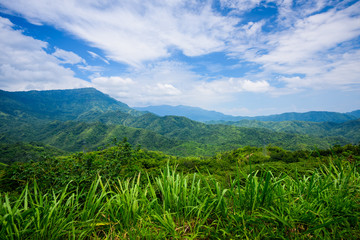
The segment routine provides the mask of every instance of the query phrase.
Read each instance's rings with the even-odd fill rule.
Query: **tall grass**
[[[237,174],[226,188],[213,178],[200,174],[184,175],[168,165],[163,169],[158,177],[152,178],[138,174],[126,180],[105,181],[100,177],[94,180],[90,188],[71,191],[66,187],[58,192],[50,191],[42,192],[35,182],[32,191],[27,185],[18,198],[12,200],[7,193],[2,193],[0,199],[0,239],[163,239],[167,238],[208,239],[360,239],[360,176],[359,164],[337,159],[330,159],[328,164],[319,169],[314,170],[311,176],[297,176],[293,178],[284,174],[276,177],[270,170],[256,171],[246,174],[239,169]]]

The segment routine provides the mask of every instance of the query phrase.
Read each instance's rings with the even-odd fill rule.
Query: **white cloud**
[[[144,61],[153,60],[169,56],[171,48],[175,47],[181,50],[188,56],[196,56],[225,49],[224,41],[229,35],[237,21],[232,18],[224,17],[214,12],[211,7],[211,2],[193,1],[135,1],[131,0],[117,1],[66,1],[54,0],[50,2],[45,0],[28,1],[24,0],[15,0],[1,3],[6,8],[21,14],[30,21],[50,24],[66,31],[104,51],[108,58],[120,62],[124,62],[136,66],[140,65]]]
[[[129,74],[125,74],[122,76],[106,76],[96,77],[92,79],[93,86],[128,104],[134,106],[146,104],[159,104],[163,102],[175,103],[184,98],[194,81],[199,77],[194,73],[185,65],[181,63],[164,61],[153,64],[149,64],[141,68],[137,68]]]
[[[271,90],[270,84],[266,81],[262,80],[263,81],[251,81],[247,79],[239,79],[230,78],[226,79],[222,79],[209,82],[204,81],[199,87],[200,92],[207,92],[215,94],[226,94],[246,92],[261,93],[267,92]]]
[[[261,2],[263,2],[263,0],[220,0],[220,3],[223,8],[230,8],[235,9],[238,11],[247,11],[252,9],[260,5]]]
[[[274,47],[269,53],[261,56],[256,59],[257,62],[266,63],[275,63],[284,64],[298,63],[301,61],[315,57],[319,57],[314,55],[322,52],[334,47],[338,44],[352,39],[360,35],[360,16],[354,17],[350,16],[355,13],[355,10],[360,10],[359,5],[347,9],[337,12],[333,10],[323,13],[311,16],[302,20],[298,20],[293,29],[270,36],[269,40],[270,46]]]
[[[76,54],[70,51],[66,51],[62,49],[55,47],[55,52],[51,54],[59,59],[62,63],[74,64],[83,63],[81,64],[86,64],[86,61],[82,58]]]
[[[89,83],[80,79],[74,77],[74,73],[69,69],[60,66],[57,58],[49,54],[48,55],[44,49],[49,45],[46,42],[40,41],[28,36],[23,35],[22,31],[13,29],[14,25],[7,19],[0,17],[0,87],[1,89],[14,91],[36,89],[40,90],[47,89],[63,89],[89,86]]]
[[[269,92],[273,95],[292,94],[301,90],[310,88],[317,89],[359,89],[354,87],[354,84],[360,85],[360,74],[356,66],[359,62],[359,51],[352,50],[358,43],[357,39],[360,35],[360,4],[359,2],[347,7],[342,6],[338,8],[335,7],[327,11],[316,13],[316,10],[322,9],[326,4],[322,1],[317,5],[313,2],[303,6],[306,13],[300,14],[293,14],[292,26],[284,29],[267,34],[263,32],[256,32],[255,37],[250,34],[243,35],[245,39],[234,41],[231,56],[240,58],[246,61],[258,63],[263,72],[249,73],[246,76],[252,79],[267,79],[271,84],[275,81],[281,81],[285,83],[285,87],[278,89],[274,88]],[[294,11],[292,1],[288,1],[290,11]],[[286,6],[286,1],[283,1],[282,6]],[[244,31],[248,31],[248,27],[244,27]],[[316,7],[311,8],[312,4]],[[302,17],[307,14],[310,16]]]
[[[132,79],[128,78],[123,78],[115,76],[111,76],[113,77],[100,77],[92,79],[92,83],[93,83],[100,86],[102,85],[106,85],[109,87],[117,87],[124,88],[124,87],[128,88],[128,86],[136,84],[135,83]]]
[[[90,46],[97,48],[96,52],[87,51],[92,58],[104,61],[107,65],[103,67],[87,65],[81,57],[72,52],[57,49],[52,56],[44,51],[48,44],[23,35],[20,31],[12,30],[13,25],[6,19],[0,19],[4,28],[0,41],[1,85],[10,88],[9,82],[2,79],[10,79],[17,88],[28,89],[41,83],[59,86],[61,78],[67,88],[85,82],[76,78],[71,70],[63,67],[61,63],[77,64],[78,69],[90,72],[93,86],[131,105],[183,104],[203,107],[209,109],[236,101],[237,97],[250,94],[254,95],[279,96],[298,93],[307,89],[338,89],[342,90],[359,89],[360,75],[357,65],[359,61],[359,51],[353,49],[359,46],[360,26],[360,2],[313,0],[308,1],[278,0],[220,0],[221,6],[233,10],[228,14],[212,8],[212,1],[168,0],[141,1],[137,0],[110,1],[90,0],[49,1],[44,0],[14,0],[2,1],[0,5],[7,11],[11,11],[37,24],[48,24],[73,35],[77,39],[82,39]],[[212,55],[206,56],[202,59],[196,57],[217,52],[221,52],[233,61],[239,60],[238,65],[232,65],[235,75],[215,76],[215,73],[225,73],[224,68],[231,66],[215,59]],[[242,15],[259,6],[278,9],[270,12],[275,15],[249,21]],[[199,61],[209,62],[205,68],[214,70],[206,76],[201,76],[196,70],[201,65]],[[182,51],[187,57],[172,59],[178,50]],[[116,70],[114,61],[128,64]],[[192,59],[188,65],[178,59]],[[231,108],[240,110],[245,108],[241,106]],[[93,59],[87,58],[88,63]]]
[[[93,57],[91,58],[98,59],[99,59],[103,61],[107,64],[110,64],[109,61],[95,53],[91,51],[86,51]]]
[[[223,78],[211,81],[193,72],[189,66],[183,63],[166,61],[153,64],[149,64],[143,68],[139,69],[126,75],[120,76],[99,77],[92,79],[93,86],[106,93],[132,106],[157,105],[161,104],[198,106],[208,109],[213,109],[225,103],[230,103],[236,101],[236,95],[244,93],[250,93],[255,94],[268,92],[273,89],[267,81],[251,81],[247,79],[233,78]]]

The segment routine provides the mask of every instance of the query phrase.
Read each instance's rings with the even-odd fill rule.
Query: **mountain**
[[[352,120],[345,122],[340,123],[330,122],[317,122],[295,121],[281,121],[283,122],[266,121],[250,120],[244,119],[246,120],[234,121],[221,121],[207,122],[209,123],[229,125],[248,128],[261,128],[271,130],[278,132],[284,132],[289,133],[310,135],[322,137],[338,136],[342,136],[346,138],[350,143],[356,144],[360,142],[360,119]]]
[[[212,155],[218,152],[230,150],[243,146],[262,146],[270,144],[282,147],[289,150],[306,149],[315,147],[326,148],[334,144],[345,144],[349,142],[341,137],[320,137],[278,132],[266,129],[249,128],[221,125],[210,125],[190,120],[184,117],[172,116],[159,117],[150,113],[135,117],[129,114],[117,112],[108,112],[99,117],[103,122],[92,119],[86,122],[78,121],[37,121],[33,119],[29,122],[22,118],[11,116],[0,116],[0,142],[4,143],[29,142],[40,142],[67,151],[73,152],[87,150],[93,150],[111,144],[114,138],[120,139],[127,137],[132,145],[139,145],[150,150],[157,150],[177,156]],[[111,124],[107,123],[105,116],[114,119],[112,113],[122,117],[117,120],[123,124]]]
[[[320,122],[344,122],[357,119],[355,116],[350,115],[342,113],[333,112],[321,111],[309,111],[311,112],[299,113],[294,112],[265,116],[261,116],[249,118],[246,119],[250,119],[262,121],[273,121],[277,122],[284,121],[299,121]]]
[[[9,92],[1,91],[0,98],[0,142],[11,143],[22,141],[28,142],[32,141],[41,142],[68,151],[82,151],[86,149],[91,150],[111,144],[114,138],[121,139],[126,136],[133,145],[140,145],[151,150],[160,150],[170,154],[185,156],[192,155],[212,155],[217,152],[229,150],[247,145],[252,146],[263,146],[269,144],[275,145],[291,150],[307,148],[327,148],[332,145],[350,143],[351,132],[345,137],[345,132],[339,132],[340,135],[322,136],[302,134],[291,132],[277,132],[271,129],[242,127],[219,124],[211,125],[191,120],[185,117],[177,116],[167,116],[161,117],[151,113],[145,113],[134,110],[102,93],[94,89],[83,89],[44,91],[16,92]],[[354,125],[349,124],[349,129]]]
[[[0,90],[0,110],[2,113],[17,116],[29,115],[40,119],[55,120],[74,120],[83,114],[90,111],[104,112],[117,110],[138,115],[141,114],[128,106],[93,88],[81,88],[83,89],[59,90],[37,91],[15,92],[9,92]]]
[[[358,118],[360,114],[360,110],[352,112],[347,114],[334,112],[320,111],[314,111],[303,113],[295,113],[295,112],[264,116],[249,117],[245,116],[236,116],[226,115],[219,112],[214,111],[210,111],[195,107],[181,106],[183,105],[177,106],[162,105],[160,106],[150,106],[148,107],[134,108],[141,111],[146,111],[151,112],[160,116],[174,115],[179,116],[183,116],[191,119],[197,121],[205,122],[212,121],[238,121],[243,119],[265,121],[273,121],[277,122],[284,121],[300,121],[323,122],[345,122],[350,120],[354,120]]]
[[[354,111],[346,113],[347,114],[353,116],[357,118],[360,118],[360,110],[355,110],[357,111]]]
[[[197,107],[193,107],[180,105],[176,106],[165,105],[161,105],[159,106],[137,107],[133,108],[140,111],[147,111],[155,114],[161,116],[167,116],[171,115],[176,116],[183,116],[195,121],[199,121],[203,122],[211,120],[226,120],[230,121],[239,119],[237,117],[226,115],[222,113],[214,111],[210,111]]]

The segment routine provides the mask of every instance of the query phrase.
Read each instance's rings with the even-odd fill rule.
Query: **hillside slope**
[[[148,149],[159,150],[176,155],[211,155],[216,152],[229,150],[243,146],[262,146],[270,144],[275,145],[291,150],[307,148],[327,148],[334,144],[345,144],[350,142],[341,135],[348,134],[340,131],[339,135],[325,136],[319,136],[287,132],[276,132],[270,129],[230,126],[218,124],[212,125],[197,122],[184,117],[174,116],[160,117],[150,113],[143,113],[133,110],[126,105],[121,103],[94,89],[77,89],[73,90],[37,91],[9,93],[3,91],[1,96],[0,113],[0,142],[33,141],[39,141],[67,151],[82,151],[88,149],[92,150],[110,144],[114,138],[121,139],[128,136],[130,143],[135,145],[139,144]]]
[[[316,136],[321,137],[337,136],[341,136],[347,139],[351,143],[356,144],[360,142],[360,119],[356,119],[341,123],[327,122],[317,123],[319,122],[293,121],[287,121],[279,122],[267,121],[247,120],[243,120],[234,122],[228,121],[221,121],[207,122],[209,123],[218,124],[229,125],[248,128],[260,128],[272,130],[278,132],[284,132],[298,134],[303,134]]]
[[[4,113],[16,116],[29,115],[40,119],[57,120],[74,120],[79,116],[89,111],[105,112],[117,110],[137,115],[141,113],[99,91],[93,88],[81,88],[83,89],[61,90],[38,91],[16,92],[9,92],[0,90],[0,111]]]

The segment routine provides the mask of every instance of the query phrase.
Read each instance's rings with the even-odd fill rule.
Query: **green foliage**
[[[228,185],[223,185],[211,176],[206,176],[199,173],[187,174],[179,172],[168,164],[154,176],[150,176],[145,173],[137,173],[125,178],[117,178],[112,181],[108,178],[97,176],[86,185],[80,184],[75,188],[71,187],[74,180],[55,190],[39,185],[40,179],[30,184],[24,184],[17,197],[13,197],[7,193],[0,195],[0,239],[7,239],[144,239],[236,239],[303,239],[307,238],[322,239],[358,239],[360,235],[360,208],[359,199],[360,179],[358,162],[350,162],[344,157],[332,156],[317,169],[313,169],[308,176],[300,175],[292,177],[284,173],[277,175],[270,170],[262,171],[254,170],[248,173],[237,167],[235,175],[229,180]],[[236,153],[240,155],[246,152],[242,149]],[[127,143],[121,143],[120,147],[125,147]],[[77,157],[85,158],[86,154]],[[114,146],[111,151],[116,151]]]
[[[11,144],[4,143],[0,143],[0,163],[11,164],[15,162],[41,161],[43,161],[47,158],[55,156],[65,155],[66,152],[50,146],[45,145],[41,143],[25,143],[19,142]]]
[[[285,132],[295,134],[309,135],[312,136],[325,137],[332,140],[329,141],[339,141],[351,143],[356,144],[360,142],[360,119],[355,120],[350,120],[346,122],[337,123],[331,122],[323,122],[321,123],[317,122],[295,121],[284,121],[280,122],[270,121],[246,120],[242,120],[234,122],[224,122],[226,121],[218,122],[211,122],[214,123],[220,123],[226,125],[231,125],[240,127],[255,128],[260,128],[272,130],[278,132]]]

